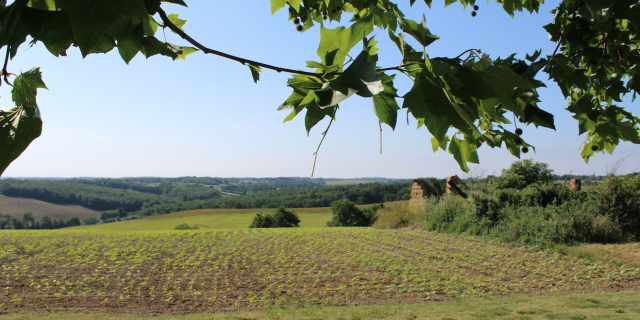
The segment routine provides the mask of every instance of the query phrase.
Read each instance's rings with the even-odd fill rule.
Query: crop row
[[[366,228],[324,228],[320,229],[266,229],[212,232],[198,231],[124,232],[38,231],[7,231],[0,233],[0,308],[11,310],[24,307],[46,309],[73,307],[148,312],[185,312],[258,308],[274,305],[327,304],[334,305],[379,303],[386,301],[405,301],[414,302],[472,296],[521,293],[534,294],[556,292],[606,290],[637,283],[640,273],[638,269],[535,251],[529,248],[472,238],[435,233],[377,230]]]

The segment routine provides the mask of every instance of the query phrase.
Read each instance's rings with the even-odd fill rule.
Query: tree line
[[[67,219],[52,219],[47,215],[43,215],[40,219],[36,219],[33,217],[32,212],[24,212],[20,218],[9,214],[4,214],[0,213],[0,230],[5,229],[14,229],[18,230],[23,229],[58,229],[68,227],[79,226],[83,224],[93,224],[97,223],[97,219],[93,218],[86,218],[81,222],[77,215],[75,215]]]
[[[147,205],[155,205],[172,203],[174,200],[164,196],[127,190],[88,185],[72,180],[50,181],[52,180],[30,180],[4,179],[0,181],[0,193],[6,196],[30,198],[57,204],[76,204],[94,210],[112,210],[122,207],[128,212],[140,210],[146,202]]]
[[[404,196],[411,193],[411,183],[371,183],[366,184],[325,187],[317,187],[301,189],[282,189],[263,192],[251,195],[172,203],[162,204],[146,207],[136,212],[129,213],[127,219],[159,215],[188,210],[226,208],[231,209],[276,208],[284,205],[288,208],[323,207],[329,207],[334,201],[346,198],[358,205],[363,204],[369,204],[402,200]]]

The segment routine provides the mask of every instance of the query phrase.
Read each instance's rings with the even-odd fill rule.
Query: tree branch
[[[278,72],[286,72],[288,73],[305,75],[320,78],[331,75],[340,75],[340,72],[324,73],[316,73],[290,69],[274,66],[259,62],[238,57],[215,50],[206,47],[198,42],[172,23],[168,18],[165,12],[160,8],[158,12],[165,26],[169,28],[185,40],[193,45],[206,54],[213,54],[242,63],[244,65],[249,64],[263,68],[274,70]],[[380,69],[376,71],[385,71],[396,70],[401,71],[401,68],[418,63],[411,63],[400,66]]]

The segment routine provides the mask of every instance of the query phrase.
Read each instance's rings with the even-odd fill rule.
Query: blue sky
[[[328,120],[319,123],[307,137],[302,113],[293,121],[281,124],[287,113],[275,111],[292,91],[286,85],[287,74],[264,70],[258,84],[254,84],[248,68],[237,62],[199,52],[177,61],[158,56],[146,59],[140,54],[127,66],[115,50],[107,54],[91,55],[84,60],[77,49],[69,49],[67,57],[55,58],[40,43],[32,47],[23,45],[7,69],[14,73],[40,66],[49,91],[39,90],[38,101],[44,122],[43,133],[4,173],[4,177],[43,177],[206,176],[237,177],[310,176],[316,149]],[[433,154],[429,132],[424,128],[416,130],[416,121],[401,111],[395,132],[383,125],[382,141],[383,153],[379,153],[380,140],[378,122],[372,110],[371,100],[354,96],[343,103],[319,153],[315,177],[377,177],[410,178],[422,176],[444,177],[453,174],[464,175],[451,155],[441,150]],[[164,10],[188,20],[184,30],[205,46],[245,58],[292,69],[304,69],[305,61],[318,60],[319,25],[300,35],[282,10],[271,16],[269,0],[237,0],[233,1],[187,1],[189,8],[163,3]],[[542,27],[551,21],[557,1],[549,1],[540,8],[540,14],[516,13],[514,20],[495,3],[479,3],[480,8],[475,19],[457,3],[443,9],[444,1],[435,1],[430,10],[419,0],[412,8],[403,0],[399,4],[408,18],[421,21],[423,13],[431,32],[442,37],[427,48],[430,57],[455,56],[468,49],[476,48],[495,57],[518,53],[518,58],[537,49],[550,55],[555,47]],[[629,154],[627,171],[637,171],[640,163],[639,147],[630,143],[621,143],[612,156],[598,154],[586,165],[577,151],[585,136],[579,137],[577,123],[564,108],[567,104],[556,85],[548,81],[548,88],[539,90],[543,101],[539,106],[555,115],[557,131],[531,126],[524,128],[523,139],[536,146],[537,153],[530,152],[527,156],[548,163],[559,174],[604,174],[607,165]],[[516,159],[505,149],[491,149],[485,146],[479,150],[481,166],[488,174],[498,173]],[[383,31],[376,29],[381,67],[398,66],[401,56]],[[0,87],[0,109],[11,106],[7,85]],[[398,74],[396,86],[403,95],[412,83]],[[187,43],[167,30],[166,37],[171,42],[183,45]],[[628,98],[622,105],[638,114],[638,101],[632,104]],[[325,27],[334,28],[339,25],[333,22]],[[546,81],[545,74],[537,77]]]

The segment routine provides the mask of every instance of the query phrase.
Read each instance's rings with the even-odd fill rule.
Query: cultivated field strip
[[[640,270],[534,251],[529,248],[472,238],[435,233],[379,230],[364,228],[319,228],[315,229],[262,229],[223,231],[100,232],[90,231],[5,231],[0,234],[0,313],[27,308],[31,310],[58,310],[64,308],[82,308],[101,311],[151,314],[218,311],[286,305],[324,304],[328,305],[375,304],[388,301],[420,302],[471,296],[612,290],[635,287],[640,279]]]

